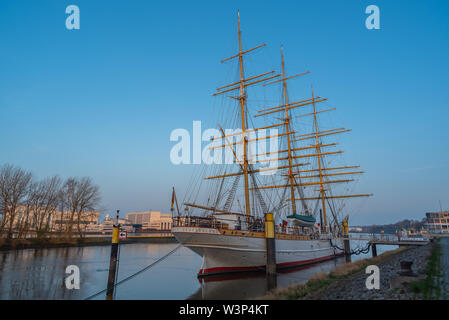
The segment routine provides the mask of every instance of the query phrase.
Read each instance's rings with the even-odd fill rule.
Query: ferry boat
[[[315,95],[312,88],[311,97],[291,102],[287,84],[294,78],[307,75],[308,71],[290,76],[286,74],[283,48],[281,46],[281,72],[269,71],[254,75],[247,75],[246,56],[267,45],[263,44],[247,50],[242,48],[242,35],[238,13],[238,53],[221,61],[227,63],[236,62],[237,77],[235,82],[219,87],[213,95],[231,102],[223,104],[223,122],[219,124],[220,135],[211,138],[210,151],[227,150],[232,156],[232,164],[203,165],[200,173],[196,174],[183,203],[184,212],[179,211],[178,200],[173,188],[171,208],[173,213],[176,202],[177,213],[173,218],[172,232],[178,241],[204,258],[198,277],[230,273],[264,270],[266,262],[265,215],[270,212],[275,218],[275,244],[277,269],[302,266],[333,259],[344,254],[343,243],[343,224],[348,218],[341,203],[349,198],[367,197],[371,194],[347,194],[347,185],[355,179],[338,179],[339,176],[354,176],[364,172],[352,170],[360,166],[335,165],[335,158],[344,152],[332,150],[338,144],[326,141],[329,137],[351,131],[343,128],[321,130],[319,126],[318,116],[336,108],[324,109],[318,107],[328,99]],[[251,95],[256,87],[278,91],[276,106],[267,106],[255,111],[252,107],[254,102],[259,102],[255,94]],[[279,144],[254,155],[252,144],[276,138]],[[249,125],[262,118],[262,126],[253,129]],[[237,129],[230,133],[222,127]],[[270,135],[265,133],[270,128]]]

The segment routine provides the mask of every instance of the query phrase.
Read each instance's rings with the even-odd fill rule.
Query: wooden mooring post
[[[275,236],[273,214],[271,213],[265,213],[265,227],[266,249],[266,267],[267,285],[267,289],[270,290],[274,289],[276,286],[277,277],[276,270],[276,259]]]
[[[372,251],[372,257],[376,257],[377,255],[377,248],[375,243],[371,243]]]
[[[120,227],[119,222],[119,210],[117,210],[117,220],[113,227],[111,250],[109,270],[107,289],[106,296],[106,300],[112,300],[113,298],[115,282],[116,277],[117,265],[118,256],[119,236],[119,231]]]
[[[349,231],[348,222],[346,218],[343,222],[344,240],[344,249],[346,260],[346,262],[351,262],[351,253],[349,235]]]

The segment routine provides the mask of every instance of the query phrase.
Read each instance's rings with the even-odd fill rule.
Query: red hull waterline
[[[219,267],[204,269],[200,269],[198,273],[198,278],[203,278],[203,277],[219,275],[234,273],[253,272],[258,271],[265,271],[265,265],[260,266],[240,267]],[[344,255],[344,252],[315,259],[298,261],[282,263],[276,265],[278,269],[294,268],[314,264],[334,259]]]

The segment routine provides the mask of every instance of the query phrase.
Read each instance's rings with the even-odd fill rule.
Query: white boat
[[[203,178],[213,183],[200,192],[205,183],[198,184],[198,192],[191,192],[191,197],[184,202],[185,214],[181,215],[179,208],[173,222],[172,232],[178,241],[204,258],[203,263],[198,273],[199,277],[234,272],[245,272],[265,269],[267,251],[264,227],[264,214],[273,213],[275,217],[275,238],[276,264],[278,269],[301,266],[333,259],[344,254],[343,243],[342,213],[334,203],[348,198],[370,196],[366,194],[351,195],[329,189],[331,185],[344,184],[353,180],[332,180],[334,176],[359,174],[363,172],[346,172],[359,166],[335,166],[326,161],[327,157],[338,155],[343,151],[328,151],[337,144],[323,141],[329,136],[349,131],[342,128],[319,131],[317,115],[334,109],[318,110],[317,104],[328,100],[319,96],[306,99],[290,102],[287,93],[287,80],[309,72],[286,77],[283,53],[281,48],[282,73],[266,72],[259,75],[246,77],[244,71],[244,56],[263,45],[243,51],[240,27],[240,18],[238,18],[239,53],[223,61],[238,60],[239,81],[218,88],[215,96],[229,96],[237,103],[236,108],[224,113],[239,121],[240,131],[228,135],[220,126],[222,136],[211,139],[217,142],[216,148],[232,149],[234,172],[229,173],[229,165],[219,165],[215,175]],[[279,106],[267,107],[254,113],[256,119],[266,119],[274,115],[275,123],[270,118],[261,128],[248,129],[248,121],[251,111],[248,106],[249,96],[247,88],[259,84],[265,85],[280,83],[282,96]],[[282,139],[279,151],[255,155],[259,156],[271,154],[278,163],[275,167],[261,167],[267,160],[254,159],[250,157],[250,133],[258,133],[269,128],[277,128],[284,131],[276,135]],[[310,117],[312,132],[308,132],[295,121],[296,117]],[[299,115],[294,113],[299,106],[302,110],[311,109]],[[262,172],[274,170],[275,175],[258,175]],[[177,200],[173,191],[172,213]],[[230,144],[229,139],[239,137],[239,141]],[[208,205],[198,205],[198,200],[207,201]],[[273,137],[266,135],[255,140],[261,140]],[[311,162],[302,163],[305,158]],[[192,183],[191,190],[197,189]],[[240,206],[240,199],[245,204]]]

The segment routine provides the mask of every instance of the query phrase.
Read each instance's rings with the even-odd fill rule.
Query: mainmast
[[[290,118],[289,111],[287,107],[288,103],[288,98],[286,81],[285,70],[285,66],[282,45],[281,48],[282,72],[282,80],[284,93],[285,115],[285,126],[287,134],[288,154],[288,164],[289,166],[288,177],[290,181],[291,204],[292,208],[292,214],[296,214],[297,210],[296,205],[294,187],[294,177],[292,169],[292,164],[293,160],[292,157],[291,152],[290,122]]]

